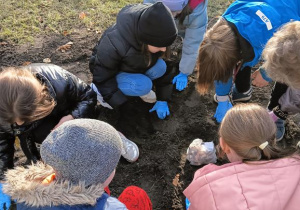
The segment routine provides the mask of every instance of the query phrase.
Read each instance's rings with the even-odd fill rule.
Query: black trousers
[[[22,149],[24,153],[27,158],[27,163],[36,162],[36,161],[41,159],[41,157],[36,145],[36,143],[37,143],[41,144],[49,134],[52,130],[58,123],[61,118],[57,117],[50,116],[45,118],[44,118],[41,123],[37,127],[30,131],[26,132],[20,136],[19,135],[20,140],[20,144]]]
[[[251,86],[251,67],[249,67],[247,66],[239,71],[236,76],[235,80],[235,84],[237,91],[241,93],[245,92],[249,90]]]
[[[268,106],[269,111],[270,110],[273,110],[275,107],[279,105],[279,100],[282,95],[286,92],[288,87],[287,85],[282,83],[276,82],[272,89],[271,96]]]

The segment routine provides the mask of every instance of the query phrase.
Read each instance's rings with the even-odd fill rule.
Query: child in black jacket
[[[163,119],[170,114],[168,104],[172,91],[172,78],[166,72],[166,64],[162,57],[163,55],[176,38],[177,34],[177,29],[170,11],[163,3],[159,2],[155,4],[143,4],[129,5],[122,9],[118,15],[116,24],[107,29],[94,49],[90,62],[90,70],[93,75],[93,82],[92,87],[98,94],[98,99],[102,104],[106,103],[107,106],[114,108],[127,104],[128,96],[140,97],[145,101],[149,103],[156,103],[150,111],[156,111],[159,118]],[[155,84],[156,92],[152,91],[153,84]]]
[[[35,143],[41,143],[51,131],[67,121],[79,118],[95,118],[96,95],[89,85],[79,79],[79,78],[58,66],[50,64],[32,64],[26,67],[18,68],[10,67],[0,73],[0,167],[0,181],[4,172],[9,168],[13,168],[14,145],[16,135],[20,140],[21,147],[29,162],[35,162],[40,159],[40,155],[36,147]]]

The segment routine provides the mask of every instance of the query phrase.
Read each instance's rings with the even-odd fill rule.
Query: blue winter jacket
[[[104,210],[104,206],[106,202],[107,198],[109,198],[109,195],[105,194],[107,193],[104,193],[101,198],[98,199],[96,205],[93,206],[89,205],[75,205],[71,206],[67,205],[51,206],[34,207],[26,205],[25,203],[18,203],[17,206],[17,210]]]
[[[249,42],[253,48],[255,55],[254,59],[243,64],[247,66],[253,67],[257,64],[261,56],[264,47],[268,40],[270,39],[280,26],[292,20],[300,20],[300,0],[260,0],[262,1],[254,0],[238,0],[233,3],[228,8],[223,15],[226,20],[234,24],[241,36]]]
[[[256,65],[259,61],[261,57],[262,52],[266,43],[273,35],[277,30],[281,26],[286,23],[293,20],[300,20],[300,0],[237,0],[230,5],[223,15],[224,19],[233,24],[234,24],[239,34],[245,39],[249,42],[253,49],[254,53],[253,59],[250,60],[244,59],[244,63],[241,69],[247,66],[252,67]],[[222,92],[222,95],[225,95],[229,93],[227,87],[232,85],[230,80],[228,82],[221,85],[216,85],[216,92]],[[266,78],[265,71],[261,71],[263,77]],[[225,88],[227,93],[224,92]]]
[[[179,66],[180,73],[181,72],[188,75],[192,73],[195,67],[196,62],[198,55],[198,50],[201,43],[203,39],[204,33],[205,35],[208,20],[207,13],[207,8],[208,0],[201,3],[195,8],[191,14],[186,17],[182,25],[180,25],[178,20],[176,20],[177,28],[178,26],[179,35],[184,38],[183,42],[182,57]],[[162,0],[144,0],[144,3],[154,3]]]

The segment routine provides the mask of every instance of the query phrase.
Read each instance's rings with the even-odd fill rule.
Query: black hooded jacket
[[[118,89],[116,78],[116,75],[121,72],[134,73],[139,73],[143,74],[156,63],[159,58],[161,57],[162,53],[150,53],[150,65],[149,65],[145,55],[142,51],[142,44],[138,38],[138,23],[143,12],[153,4],[137,4],[135,5],[130,5],[123,8],[118,15],[116,24],[107,29],[102,36],[98,43],[95,47],[90,62],[90,69],[93,76],[93,82],[103,97],[105,101],[109,103],[112,107],[116,107],[127,101],[127,97]],[[168,101],[170,98],[172,90],[171,80],[166,78],[166,73],[163,77],[153,81],[156,88],[157,99],[161,101]]]
[[[41,133],[45,136],[48,135],[48,131],[39,130],[41,125],[50,123],[47,119],[53,119],[56,124],[62,117],[70,114],[75,118],[95,118],[95,108],[97,100],[96,97],[96,93],[91,89],[89,85],[80,80],[79,78],[58,66],[50,64],[32,64],[25,67],[35,73],[37,79],[48,88],[49,94],[53,97],[56,102],[56,105],[52,112],[48,116],[43,119],[35,121],[31,123],[20,126],[14,125],[6,125],[1,122],[0,129],[0,181],[3,177],[2,176],[6,169],[13,168],[14,147],[15,137],[19,137],[22,149],[29,161],[35,161],[40,158],[35,145],[36,140],[32,137],[38,132]]]

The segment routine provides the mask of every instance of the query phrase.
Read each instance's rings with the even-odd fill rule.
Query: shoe
[[[275,122],[277,128],[276,137],[276,141],[279,141],[283,139],[285,132],[285,121],[279,118],[276,122],[275,120]]]
[[[127,139],[120,131],[119,134],[123,142],[122,155],[128,162],[134,162],[138,159],[139,155],[139,150],[137,145],[132,141],[128,139]]]
[[[98,90],[95,84],[91,83],[90,86],[97,95],[97,99],[100,104],[104,107],[111,109],[113,109],[109,104],[105,102],[102,96]]]
[[[246,93],[242,93],[238,92],[235,86],[234,85],[232,92],[232,101],[235,102],[246,102],[250,100],[251,99],[253,90],[251,86],[250,88],[247,92],[246,90]]]
[[[151,103],[155,103],[157,99],[156,96],[155,92],[151,90],[148,94],[141,96],[140,97],[144,102]]]
[[[231,96],[229,95],[221,96],[217,96],[215,93],[213,98],[214,100],[214,102],[218,103],[220,99],[220,101],[226,101],[228,100],[231,101]]]

